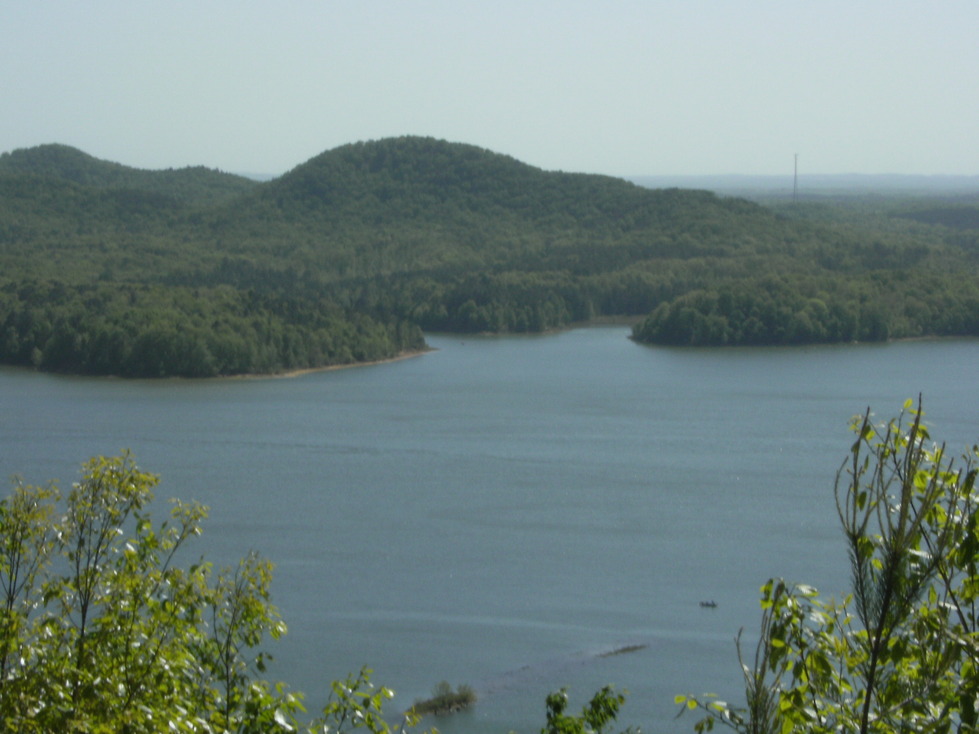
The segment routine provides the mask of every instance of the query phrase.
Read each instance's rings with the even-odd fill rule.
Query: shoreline
[[[242,379],[252,380],[257,379],[282,379],[293,378],[313,373],[371,366],[395,362],[424,355],[438,350],[432,347],[427,346],[420,350],[404,352],[389,358],[364,362],[358,362],[309,368],[302,368],[274,373],[253,373],[219,376],[204,379],[225,379],[229,380]],[[607,326],[632,326],[644,317],[639,316],[619,315],[598,316],[588,320],[573,322],[561,327],[557,327],[534,333],[496,332],[484,332],[476,336],[547,335],[583,328]],[[459,334],[461,338],[467,334]]]
[[[312,373],[372,366],[395,362],[424,355],[439,350],[426,345],[423,349],[403,352],[388,358],[362,362],[354,362],[288,370],[282,372],[233,374],[198,377],[175,376],[157,377],[126,377],[110,374],[90,374],[40,370],[35,367],[19,364],[0,364],[0,368],[45,374],[62,377],[113,380],[149,380],[153,381],[180,380],[245,380],[294,378]],[[878,346],[908,342],[935,342],[979,339],[979,335],[926,335],[894,337],[879,341],[817,342],[795,344],[683,345],[676,345],[637,341],[631,334],[626,338],[643,347],[688,350],[718,350],[741,349],[753,350],[776,349],[791,349],[866,346]],[[633,325],[641,317],[621,316],[606,316],[573,323],[539,332],[488,332],[474,333],[432,332],[440,336],[465,337],[487,337],[545,336],[580,329],[620,326],[625,327]]]
[[[219,376],[204,379],[242,380],[281,379],[295,378],[314,373],[372,366],[396,362],[424,355],[438,350],[427,346],[425,349],[403,352],[392,357],[376,360],[322,366],[318,367],[300,368],[281,372],[269,373],[253,373]]]

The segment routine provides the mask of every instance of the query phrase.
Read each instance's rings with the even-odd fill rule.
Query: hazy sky
[[[979,1],[906,2],[901,0],[716,0],[634,1],[518,0],[468,1],[276,0],[61,1],[0,0],[0,152],[51,142],[70,144],[99,157],[147,169],[203,164],[226,171],[277,174],[342,143],[415,133],[479,145],[546,169],[626,175],[720,174],[791,174],[795,153],[803,173],[979,174]]]

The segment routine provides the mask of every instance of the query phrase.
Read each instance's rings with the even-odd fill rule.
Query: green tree
[[[678,704],[708,713],[696,726],[697,731],[710,730],[717,721],[742,732],[833,731],[876,732],[921,732],[976,731],[979,694],[979,641],[977,619],[979,596],[979,505],[974,491],[979,450],[976,446],[959,462],[947,453],[944,445],[932,443],[919,402],[916,410],[909,400],[899,418],[877,425],[868,412],[852,422],[856,438],[836,481],[837,506],[852,568],[852,590],[840,602],[822,600],[815,589],[772,579],[762,587],[762,624],[753,662],[745,664],[738,635],[738,652],[745,678],[746,704],[740,708],[709,698],[677,697]]]
[[[28,487],[19,481],[11,496],[0,504],[0,582],[3,594],[2,616],[0,626],[0,686],[4,686],[10,674],[25,664],[23,657],[17,655],[28,633],[28,625],[32,612],[42,601],[40,583],[50,561],[56,538],[52,530],[53,504],[49,501],[57,493],[53,487]]]
[[[200,505],[175,502],[166,520],[155,526],[149,513],[157,478],[140,470],[129,454],[111,458],[97,457],[84,464],[82,477],[63,500],[55,486],[35,487],[19,482],[0,506],[0,730],[23,732],[79,731],[108,732],[208,731],[213,732],[295,731],[300,728],[297,718],[303,711],[301,696],[260,678],[266,656],[259,649],[265,638],[280,636],[286,629],[270,600],[271,564],[251,554],[235,568],[214,574],[209,563],[196,563],[184,568],[175,562],[179,550],[200,531],[207,510]],[[356,697],[346,704],[352,715],[366,716],[373,702]],[[362,690],[371,684],[362,672],[359,685]]]
[[[370,679],[371,670],[365,667],[356,675],[351,675],[342,681],[334,681],[331,685],[329,700],[322,710],[321,714],[312,724],[309,732],[336,732],[336,734],[347,734],[357,729],[362,729],[374,734],[389,734],[392,730],[383,713],[383,702],[392,698],[395,693],[386,687],[376,688]],[[402,734],[409,728],[414,727],[421,719],[410,709],[402,717],[396,731]]]
[[[566,689],[562,689],[549,695],[546,700],[546,723],[540,734],[602,734],[614,723],[621,707],[625,701],[625,695],[616,691],[610,686],[605,686],[594,695],[578,716],[566,712],[569,701]]]
[[[156,476],[140,470],[129,452],[117,457],[95,457],[84,464],[81,478],[63,498],[55,485],[31,486],[19,481],[0,506],[0,732],[234,732],[252,734],[271,732],[402,733],[418,724],[421,716],[410,708],[393,727],[382,709],[394,692],[373,684],[368,667],[331,684],[326,704],[314,719],[306,720],[302,695],[263,678],[267,654],[260,648],[266,638],[279,638],[287,629],[270,600],[272,564],[251,553],[235,567],[216,573],[203,561],[184,567],[175,562],[187,541],[201,533],[206,507],[174,501],[168,519],[155,526],[151,516]],[[566,714],[567,696],[563,690],[548,697],[546,733],[582,734],[606,731],[626,698],[607,687],[598,692],[578,716]],[[446,682],[437,691],[472,704],[476,694],[466,685],[453,692]]]

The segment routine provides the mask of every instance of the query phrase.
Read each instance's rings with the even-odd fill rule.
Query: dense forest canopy
[[[60,180],[99,189],[124,189],[157,193],[163,198],[169,198],[188,203],[210,204],[239,195],[257,184],[252,179],[205,168],[201,166],[160,171],[143,170],[97,159],[83,152],[65,145],[51,144],[28,149],[22,149],[0,155],[0,171],[7,173],[21,173],[48,179]]]
[[[349,144],[314,157],[278,178],[263,183],[201,167],[149,172],[103,161],[64,145],[50,145],[0,154],[0,362],[71,372],[136,376],[202,376],[290,370],[387,358],[424,347],[423,330],[478,332],[541,331],[600,316],[644,317],[633,332],[638,341],[675,344],[769,344],[864,340],[927,335],[979,334],[979,196],[838,200],[755,202],[696,190],[650,189],[606,176],[545,171],[480,148],[418,136]]]

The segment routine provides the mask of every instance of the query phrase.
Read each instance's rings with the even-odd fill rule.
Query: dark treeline
[[[701,191],[649,190],[611,177],[547,172],[481,149],[424,138],[401,138],[343,146],[312,159],[266,184],[201,168],[146,172],[98,160],[65,146],[43,146],[0,156],[0,361],[48,370],[133,376],[196,376],[278,371],[378,359],[424,347],[421,330],[471,332],[535,332],[601,316],[648,316],[634,334],[641,341],[675,344],[770,344],[868,340],[935,334],[977,334],[978,201],[821,201],[771,207]]]
[[[196,377],[275,372],[377,360],[425,347],[422,333],[416,325],[394,320],[381,322],[363,314],[345,312],[330,300],[298,299],[219,286],[210,289],[145,285],[117,285],[73,286],[47,281],[8,285],[0,290],[0,359],[9,364],[29,365],[44,370],[85,374],[109,374],[130,377]]]
[[[744,345],[794,345],[815,343],[864,342],[908,337],[966,335],[979,333],[979,289],[974,281],[964,283],[957,278],[913,278],[902,272],[859,279],[816,280],[803,277],[779,278],[768,276],[729,283],[714,290],[696,290],[660,305],[632,330],[635,339],[649,343],[702,346]]]
[[[230,199],[252,189],[257,183],[245,177],[225,173],[200,166],[159,171],[142,170],[97,159],[69,146],[52,144],[29,149],[23,149],[0,155],[0,171],[7,173],[20,173],[49,180],[59,180],[97,189],[112,189],[155,193],[164,198],[187,203],[211,204]]]

